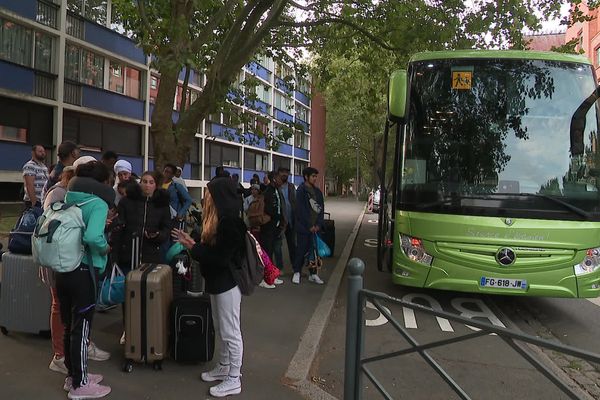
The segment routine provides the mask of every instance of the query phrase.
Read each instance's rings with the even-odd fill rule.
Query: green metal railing
[[[580,399],[579,394],[560,378],[546,365],[536,358],[523,344],[529,344],[579,358],[600,365],[600,355],[504,328],[470,319],[454,314],[434,309],[392,297],[386,294],[363,289],[363,280],[362,276],[365,266],[362,260],[353,257],[348,264],[348,280],[344,392],[344,400],[361,400],[363,390],[362,379],[363,373],[385,399],[394,399],[367,365],[375,362],[413,353],[418,354],[447,384],[461,399],[472,399],[441,366],[427,350],[435,349],[494,333],[558,388],[572,399]],[[393,317],[388,309],[382,305],[382,302],[394,304],[479,329],[478,331],[447,339],[421,344]],[[365,304],[368,299],[409,344],[409,348],[363,359],[365,321],[364,314]]]

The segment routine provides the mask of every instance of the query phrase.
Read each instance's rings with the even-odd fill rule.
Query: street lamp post
[[[356,143],[356,174],[355,189],[356,199],[358,202],[359,198],[359,150],[358,143]]]

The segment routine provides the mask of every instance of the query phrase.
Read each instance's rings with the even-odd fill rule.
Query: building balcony
[[[268,82],[270,82],[272,72],[260,65],[255,62],[250,62],[247,66],[248,71],[254,75]]]
[[[303,159],[308,161],[309,159],[309,151],[301,148],[295,147],[294,148],[294,157]]]
[[[310,98],[305,94],[301,92],[295,91],[295,99],[308,107],[310,107]]]
[[[291,156],[293,155],[293,147],[290,145],[286,143],[281,142],[277,142],[277,148],[273,149],[276,151],[280,153],[285,154]]]
[[[289,95],[292,95],[292,91],[288,85],[283,79],[276,77],[275,80],[275,87],[283,91]]]
[[[116,54],[120,55],[125,59],[129,59],[137,62],[141,64],[146,64],[146,57],[141,49],[130,39],[106,27],[86,19],[78,15],[69,12],[67,15],[67,34],[78,38]]]
[[[310,127],[308,123],[304,121],[297,118],[296,119],[295,123],[303,127],[304,132],[308,132],[310,131]]]
[[[9,62],[0,60],[0,88],[24,94],[37,96],[49,99],[56,99],[55,93],[56,75],[36,70]]]
[[[144,120],[144,102],[140,100],[102,89],[77,83],[70,81],[65,81],[64,100],[67,103],[82,106],[123,116],[139,120]]]
[[[17,0],[19,1],[11,0],[0,0],[0,7],[7,9],[21,16],[32,20],[36,20],[37,10],[37,0]]]
[[[274,110],[274,117],[279,121],[284,123],[293,122],[294,118],[292,115],[280,110],[276,108]]]

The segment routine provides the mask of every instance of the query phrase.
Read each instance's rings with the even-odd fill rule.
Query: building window
[[[127,96],[139,99],[141,98],[140,93],[141,72],[134,68],[129,67],[125,67],[126,84],[126,89],[125,93]]]
[[[269,171],[268,158],[268,154],[261,153],[248,150],[245,150],[244,157],[244,168],[248,170],[263,171]]]
[[[270,105],[271,103],[271,89],[261,84],[260,84],[255,87],[255,93],[259,100]]]
[[[204,159],[205,171],[205,179],[209,180],[214,172],[214,168],[218,166],[224,166],[236,168],[239,168],[239,160],[240,154],[239,147],[223,145],[224,144],[217,143],[210,141],[205,141],[205,155]]]
[[[11,126],[6,126],[0,125],[0,140],[4,140],[18,142],[27,143],[27,129],[23,128],[19,128]]]
[[[294,135],[295,147],[296,147],[308,150],[309,146],[308,147],[309,141],[309,136],[308,136],[301,132],[296,132]]]
[[[53,54],[54,39],[50,36],[40,32],[35,32],[35,69],[41,70],[47,72],[53,72]]]
[[[109,90],[124,94],[125,90],[123,69],[121,65],[111,62],[110,65],[109,86]]]
[[[278,92],[275,92],[274,99],[275,99],[274,106],[280,110],[289,113],[293,110],[293,100],[286,96]]]
[[[90,51],[68,44],[65,53],[65,76],[69,79],[82,83],[100,88],[104,88],[104,58]]]
[[[32,31],[11,21],[0,18],[0,58],[10,61],[14,63],[30,67],[32,64]]]
[[[157,77],[153,76],[151,78],[151,82],[150,87],[151,89],[156,90],[158,87],[158,81]]]
[[[276,155],[273,155],[273,170],[277,170],[282,167],[288,169],[290,169],[291,163],[291,159],[289,158]]]
[[[301,78],[299,81],[298,87],[298,91],[299,91],[305,94],[310,94],[310,85],[307,79]]]
[[[300,120],[308,123],[309,122],[308,118],[309,114],[308,109],[299,105],[296,105],[296,119],[298,119]]]
[[[276,63],[275,74],[276,76],[282,79],[284,79],[288,77],[293,77],[294,74],[292,69],[286,65],[278,63],[277,65]]]
[[[302,176],[302,172],[308,165],[308,163],[303,161],[295,160],[294,163],[294,175]]]
[[[107,0],[68,0],[67,4],[68,10],[74,13],[96,22],[100,24],[106,24],[107,18]]]

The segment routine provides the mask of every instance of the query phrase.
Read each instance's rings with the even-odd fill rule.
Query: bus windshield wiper
[[[564,208],[569,210],[574,213],[583,217],[590,222],[593,218],[592,215],[588,212],[584,210],[569,203],[554,197],[543,194],[527,193],[503,193],[501,194],[497,193],[492,196],[503,195],[510,196],[531,197],[542,198],[562,206]]]

